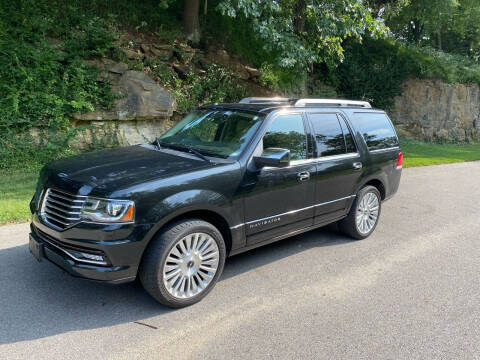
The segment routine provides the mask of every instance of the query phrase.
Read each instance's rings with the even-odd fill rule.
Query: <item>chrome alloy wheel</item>
[[[204,233],[194,233],[186,236],[178,241],[171,249],[166,259],[163,269],[163,282],[165,287],[172,296],[181,299],[188,299],[200,293],[210,284],[216,273],[219,262],[219,249],[217,244],[213,237]]]
[[[357,206],[356,217],[356,224],[358,231],[362,234],[368,234],[374,227],[378,219],[379,211],[379,199],[375,193],[371,192],[367,192],[360,200]]]

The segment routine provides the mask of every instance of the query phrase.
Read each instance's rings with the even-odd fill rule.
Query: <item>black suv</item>
[[[105,150],[76,156],[52,162],[42,169],[35,194],[30,205],[33,216],[30,238],[30,251],[39,260],[45,258],[75,276],[114,283],[133,281],[138,277],[147,291],[160,303],[173,307],[182,307],[199,301],[210,292],[221,275],[226,257],[337,221],[339,229],[355,239],[367,238],[374,230],[380,217],[381,204],[398,190],[403,158],[393,126],[384,111],[372,109],[367,102],[316,99],[246,98],[239,103],[206,105],[192,112],[153,143]]]

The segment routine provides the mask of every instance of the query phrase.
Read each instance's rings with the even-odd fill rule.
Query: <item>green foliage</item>
[[[76,154],[78,151],[68,146],[68,141],[74,137],[74,130],[69,130],[61,131],[55,130],[34,131],[30,133],[17,134],[10,136],[7,140],[0,143],[0,157],[2,160],[0,163],[0,171],[7,169],[23,169],[28,170],[37,169],[47,162],[67,156]]]
[[[311,0],[297,1],[292,0],[279,2],[274,1],[238,0],[224,0],[218,6],[219,11],[226,17],[249,19],[254,32],[263,42],[264,49],[276,55],[276,65],[287,68],[307,69],[309,65],[315,62],[326,62],[332,65],[342,60],[343,56],[343,41],[350,38],[357,39],[362,39],[365,34],[376,36],[385,34],[386,29],[381,22],[374,18],[367,7],[357,0],[331,0],[319,2]]]
[[[111,50],[116,33],[108,28],[105,22],[97,18],[85,19],[72,13],[73,20],[67,16],[62,18],[60,9],[50,9],[48,1],[20,0],[14,6],[5,0],[0,19],[3,30],[0,36],[0,122],[0,168],[6,168],[18,164],[26,165],[25,160],[36,162],[44,161],[56,156],[65,148],[66,139],[72,135],[68,129],[69,120],[75,112],[92,111],[95,106],[109,107],[114,97],[108,83],[97,80],[98,70],[85,64],[83,60],[91,56],[103,55]],[[50,142],[43,146],[29,139],[28,131],[33,128],[55,134]],[[77,25],[68,31],[66,26],[75,21]],[[54,40],[50,35],[63,36]]]
[[[421,78],[438,78],[450,83],[476,83],[480,84],[480,64],[468,57],[455,54],[451,54],[428,47],[424,47],[408,46],[407,49],[414,64],[416,72],[413,74]]]
[[[238,79],[234,77],[232,72],[228,69],[212,64],[209,67],[205,76],[199,76],[193,72],[188,73],[185,81],[176,81],[174,89],[174,94],[177,100],[178,107],[177,111],[181,114],[185,114],[201,104],[214,103],[236,102],[245,95],[245,88],[238,83]]]
[[[418,0],[414,1],[410,1],[396,14],[388,19],[388,24],[393,32],[398,36],[403,38],[413,43],[419,44],[425,36],[429,37],[436,34],[444,28],[451,22],[455,9],[459,4],[457,0]]]
[[[297,94],[302,92],[301,88],[304,78],[307,74],[299,74],[299,72],[292,69],[287,69],[276,66],[268,63],[264,63],[261,68],[261,75],[259,80],[260,84],[271,89],[290,94]]]
[[[120,26],[128,27],[138,31],[142,30],[146,30],[168,35],[174,33],[179,34],[179,20],[180,22],[183,6],[183,1],[165,0],[144,0],[140,1],[124,0],[53,0],[50,2],[52,7],[67,7],[69,16],[72,13],[83,15],[91,18],[95,16],[106,20],[110,23],[114,23]]]
[[[267,51],[264,47],[264,42],[255,32],[249,20],[241,17],[237,17],[233,18],[228,16],[223,16],[217,11],[213,11],[206,19],[205,29],[209,35],[225,44],[227,50],[231,52],[239,55],[247,62],[258,68],[265,64],[273,64],[278,55],[271,51]]]
[[[223,43],[228,51],[238,55],[245,61],[255,67],[261,69],[262,74],[260,80],[261,84],[272,89],[288,93],[298,93],[303,77],[299,75],[298,69],[286,68],[278,65],[277,60],[281,55],[279,52],[265,47],[265,42],[255,31],[249,19],[237,16],[238,17],[223,16],[219,11],[213,11],[206,17],[205,29],[208,34]]]
[[[362,44],[356,43],[352,43],[346,47],[346,57],[344,62],[335,70],[327,69],[327,71],[336,75],[330,74],[330,81],[345,98],[360,99],[369,101],[379,108],[388,108],[392,103],[394,96],[400,94],[402,84],[412,72],[412,63],[407,54],[404,48],[399,46],[394,42],[386,40],[366,40]]]
[[[177,73],[169,66],[162,62],[158,62],[160,63],[156,63],[149,65],[152,71],[152,75],[159,79],[159,81],[169,87],[176,87],[179,80]]]
[[[334,86],[345,98],[362,99],[370,101],[379,108],[387,108],[393,104],[393,97],[400,94],[403,82],[409,77],[426,78],[438,78],[448,83],[480,83],[480,65],[465,56],[449,54],[430,48],[411,45],[406,46],[392,40],[375,40],[369,39],[361,43],[351,43],[346,48],[346,59],[337,69],[326,69],[323,75],[329,84]]]
[[[72,33],[66,39],[64,43],[64,47],[69,50],[70,56],[77,56],[83,58],[87,58],[93,56],[104,56],[110,54],[113,48],[114,41],[119,35],[110,27],[106,21],[98,17],[90,18],[82,15],[76,25],[71,29]]]
[[[408,41],[410,43],[431,47],[453,53],[467,55],[478,61],[480,54],[480,29],[478,25],[480,21],[480,8],[478,0],[399,0],[400,6],[396,7],[395,11],[387,10],[384,16],[388,25],[396,38]]]
[[[203,47],[212,47],[219,41],[229,50],[261,70],[260,83],[285,94],[302,94],[306,84],[311,96],[340,96],[370,100],[378,107],[390,107],[394,96],[400,93],[402,84],[408,77],[439,78],[447,82],[480,83],[480,26],[480,7],[477,0],[364,0],[329,0],[325,1],[301,0],[269,1],[245,0],[210,0],[206,16],[201,10],[200,19],[204,37]],[[229,70],[212,65],[205,74],[192,68],[180,77],[166,63],[151,64],[147,61],[129,61],[115,44],[124,30],[143,39],[170,43],[182,37],[182,19],[183,1],[163,0],[68,0],[0,0],[0,140],[0,168],[24,167],[31,168],[49,160],[69,153],[67,143],[75,134],[67,127],[73,114],[111,105],[115,96],[111,93],[109,84],[99,79],[97,69],[88,66],[88,59],[108,57],[129,63],[130,68],[151,73],[175,95],[181,115],[202,103],[236,101],[245,94],[245,89]],[[180,61],[195,63],[196,59],[183,59],[181,46],[174,50]],[[390,26],[389,39],[379,39],[387,33],[383,21]],[[32,129],[38,129],[42,135],[31,136]]]
[[[246,91],[245,87],[238,83],[238,79],[233,74],[231,70],[222,67],[214,64],[210,65],[204,74],[197,73],[191,67],[184,79],[181,79],[171,67],[163,63],[150,64],[152,75],[158,79],[174,96],[177,102],[177,112],[180,114],[186,114],[200,105],[210,103],[236,102],[246,95]]]

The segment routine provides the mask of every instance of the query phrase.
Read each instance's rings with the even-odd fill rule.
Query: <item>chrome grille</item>
[[[50,225],[57,228],[64,229],[80,221],[80,217],[81,209],[87,197],[86,196],[76,195],[50,188],[45,193],[41,209],[40,214],[44,221]]]

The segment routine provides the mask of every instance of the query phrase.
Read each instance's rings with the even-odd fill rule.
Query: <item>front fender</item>
[[[146,221],[154,225],[150,230],[146,237],[149,242],[158,230],[170,221],[175,218],[189,212],[201,210],[211,211],[224,218],[230,227],[235,221],[234,217],[231,212],[232,204],[227,197],[217,192],[210,190],[194,190],[181,191],[164,199],[151,208],[146,217]]]

